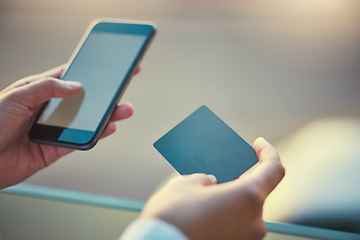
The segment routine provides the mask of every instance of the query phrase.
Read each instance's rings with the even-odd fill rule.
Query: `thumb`
[[[37,106],[44,103],[52,98],[64,98],[72,96],[79,92],[81,89],[81,82],[65,81],[50,77],[47,77],[40,80],[36,81],[24,86],[13,89],[18,101],[19,101],[24,105],[31,109],[33,109]]]
[[[216,177],[213,175],[208,175],[201,173],[198,173],[190,175],[184,177],[189,183],[197,185],[201,185],[205,186],[209,185],[213,185],[217,183]]]

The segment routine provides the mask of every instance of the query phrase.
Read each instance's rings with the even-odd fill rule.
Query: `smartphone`
[[[36,143],[52,145],[68,148],[83,150],[87,150],[95,146],[126,88],[156,31],[155,23],[148,22],[133,22],[101,19],[92,22],[69,61],[70,65],[61,79],[67,81],[77,81],[83,83],[81,92],[72,97],[63,99],[53,98],[47,103],[32,127],[29,134],[30,139]]]

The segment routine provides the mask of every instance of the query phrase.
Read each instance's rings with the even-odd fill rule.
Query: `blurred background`
[[[271,221],[289,221],[348,230],[358,229],[360,220],[360,193],[358,189],[360,164],[359,144],[360,140],[360,2],[356,0],[273,0],[266,1],[226,0],[169,1],[161,0],[113,0],[89,1],[1,0],[0,5],[0,89],[21,78],[66,63],[88,25],[94,18],[105,17],[155,21],[158,26],[158,33],[143,61],[141,74],[134,78],[121,102],[131,102],[135,107],[135,114],[131,119],[120,122],[116,134],[100,142],[94,149],[87,152],[74,152],[29,179],[27,183],[139,200],[145,200],[166,179],[175,173],[171,166],[156,152],[151,144],[201,105],[205,104],[251,144],[259,136],[263,136],[278,147],[288,175],[268,201],[264,211],[265,219]],[[325,224],[323,220],[328,218],[329,209],[337,209],[335,216],[341,222]],[[344,211],[349,214],[339,218]]]

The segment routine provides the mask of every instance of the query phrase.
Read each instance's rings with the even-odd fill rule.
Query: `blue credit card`
[[[211,174],[217,177],[218,183],[228,182],[237,178],[258,161],[256,154],[253,148],[206,106],[202,106],[194,112],[154,143],[154,146],[167,161],[182,175],[197,173]]]

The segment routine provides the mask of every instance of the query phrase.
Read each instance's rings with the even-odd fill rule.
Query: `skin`
[[[265,235],[266,228],[262,219],[262,210],[265,199],[283,178],[285,171],[276,150],[262,138],[258,138],[253,145],[259,159],[260,164],[252,174],[227,183],[217,184],[214,175],[196,174],[176,178],[172,180],[149,200],[139,218],[150,219],[159,219],[174,225],[192,240],[262,239]],[[29,140],[28,133],[32,125],[44,103],[54,97],[66,98],[77,94],[81,89],[81,84],[74,82],[65,82],[59,79],[66,66],[62,66],[43,73],[22,79],[12,84],[0,92],[0,189],[16,184],[51,164],[63,156],[74,150],[34,143]],[[103,133],[102,138],[115,133],[116,127],[115,122],[133,116],[134,109],[130,104],[126,103],[118,106],[113,113],[109,123]]]
[[[67,66],[64,65],[37,75],[30,76],[15,82],[0,92],[0,177],[0,189],[19,183],[45,167],[50,165],[61,157],[73,151],[69,149],[45,145],[37,144],[29,140],[28,134],[31,127],[44,103],[54,97],[64,98],[72,96],[78,93],[81,89],[81,84],[77,82],[66,82],[58,79]],[[132,116],[134,112],[133,106],[128,103],[118,105],[113,113],[111,118],[102,135],[102,138],[110,135],[115,132],[116,128],[115,122]],[[138,67],[136,73],[140,72],[140,67]]]
[[[285,170],[281,164],[280,159],[275,149],[264,138],[258,138],[253,145],[259,159],[260,164],[252,174],[227,183],[217,184],[214,176],[210,176],[203,174],[197,174],[181,177],[181,176],[169,181],[167,185],[152,197],[149,200],[141,214],[141,218],[148,219],[157,218],[178,227],[183,233],[193,240],[242,239],[262,239],[266,233],[266,228],[262,219],[262,210],[265,199],[278,184],[285,174]]]

